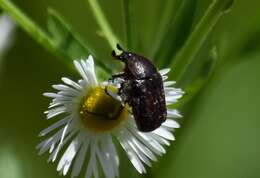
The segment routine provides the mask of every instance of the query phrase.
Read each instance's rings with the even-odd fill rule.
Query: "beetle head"
[[[123,49],[118,43],[117,45],[117,49],[120,51],[122,51],[122,53],[118,55],[116,53],[113,49],[112,54],[112,56],[117,59],[123,62],[127,62],[125,61],[131,57],[131,54],[128,52],[124,50]]]

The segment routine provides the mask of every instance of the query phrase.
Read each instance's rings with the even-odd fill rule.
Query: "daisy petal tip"
[[[45,134],[43,133],[39,133],[38,136],[39,137],[45,136]]]
[[[169,73],[171,69],[170,68],[166,68],[159,71],[159,72],[162,76],[168,74]]]
[[[93,56],[90,54],[87,59],[88,61],[89,59],[92,63],[94,61]]]
[[[74,65],[78,65],[79,64],[78,60],[73,60]]]

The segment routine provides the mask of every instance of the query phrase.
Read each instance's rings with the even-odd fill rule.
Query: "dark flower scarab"
[[[112,75],[112,80],[119,78],[123,80],[119,89],[118,94],[124,98],[124,102],[128,103],[128,105],[132,108],[132,112],[136,122],[138,129],[143,132],[149,132],[154,130],[161,126],[161,124],[165,121],[167,116],[167,112],[163,82],[162,78],[156,67],[146,58],[131,52],[126,51],[122,49],[118,44],[117,46],[118,50],[122,51],[121,55],[116,55],[115,51],[112,51],[112,56],[125,64],[124,72],[116,75]]]

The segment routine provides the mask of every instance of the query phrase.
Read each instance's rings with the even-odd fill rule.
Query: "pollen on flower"
[[[120,101],[119,101],[108,95],[102,87],[98,86],[90,91],[87,96],[86,96],[82,99],[80,109],[79,111],[80,117],[85,127],[95,132],[107,132],[112,130],[116,127],[123,121],[128,118],[128,111],[129,109],[127,105],[126,106],[122,106]],[[116,90],[113,87],[112,90]]]

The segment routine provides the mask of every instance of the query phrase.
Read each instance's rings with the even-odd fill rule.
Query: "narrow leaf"
[[[171,64],[171,68],[173,68],[173,75],[176,80],[179,81],[181,80],[186,70],[186,69],[192,61],[200,48],[215,25],[221,16],[229,10],[233,3],[233,0],[213,0],[211,4],[208,8],[204,15],[196,26],[194,30],[191,34],[189,38],[181,50]]]
[[[63,59],[67,57],[65,55],[58,50],[50,37],[42,28],[35,23],[14,4],[11,1],[7,0],[0,0],[0,7],[10,15],[26,32],[36,41],[44,47],[50,52],[55,55],[63,62]]]
[[[178,5],[177,12],[172,12],[170,21],[168,22],[167,27],[165,31],[159,32],[162,34],[158,34],[161,36],[159,40],[155,45],[154,53],[152,57],[152,58],[156,60],[158,67],[164,67],[164,66],[169,59],[179,50],[186,40],[191,30],[192,25],[197,2],[196,0],[186,0],[182,1],[175,1],[177,7]]]
[[[132,49],[134,52],[134,48],[135,44],[134,43],[136,39],[135,28],[135,23],[136,25],[135,19],[135,15],[134,11],[133,2],[132,0],[122,0],[123,4],[123,8],[124,20],[125,26],[126,44],[126,48],[131,51]]]
[[[114,49],[117,43],[121,44],[120,40],[117,37],[114,33],[102,10],[98,2],[98,0],[84,0],[89,3],[90,6],[97,23],[98,23],[108,42],[112,49]]]
[[[54,42],[59,48],[61,50],[65,53],[72,59],[82,58],[86,58],[90,53],[94,56],[93,52],[90,52],[88,45],[85,44],[77,37],[78,35],[71,27],[68,23],[65,22],[64,18],[60,15],[53,9],[49,8],[48,11],[48,15],[47,24],[49,32],[51,35]]]
[[[48,29],[53,41],[55,44],[59,49],[61,51],[72,60],[79,59],[86,59],[90,54],[94,56],[96,60],[96,63],[104,69],[98,71],[106,70],[108,72],[110,72],[110,69],[106,67],[105,63],[99,60],[97,60],[96,56],[97,56],[95,51],[88,46],[91,46],[84,41],[82,39],[76,31],[72,28],[70,24],[68,24],[62,16],[56,11],[54,9],[48,8],[48,16],[47,23]]]

